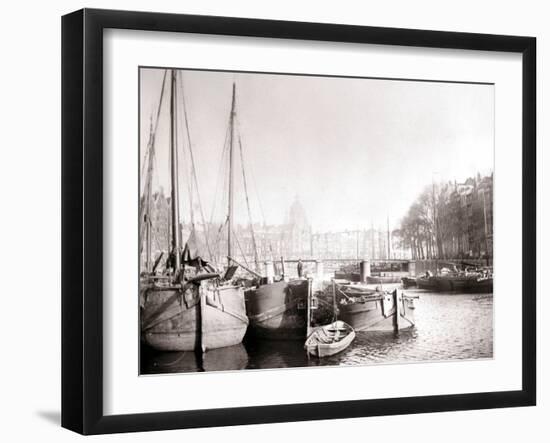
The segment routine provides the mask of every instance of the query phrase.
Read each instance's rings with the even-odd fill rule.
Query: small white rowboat
[[[347,348],[355,338],[355,332],[353,328],[345,322],[339,320],[330,324],[318,327],[311,332],[306,341],[304,347],[308,353],[314,356],[321,357],[331,356],[340,352]]]

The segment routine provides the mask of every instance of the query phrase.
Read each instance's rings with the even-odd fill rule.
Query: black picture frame
[[[62,20],[62,426],[83,434],[95,434],[342,418],[525,406],[536,405],[536,38],[526,37],[416,30],[207,16],[83,9],[64,16]],[[102,336],[103,234],[103,31],[108,28],[307,40],[508,52],[522,54],[522,169],[522,242],[522,389],[516,391],[494,392],[280,405],[106,416],[103,411],[103,340]]]

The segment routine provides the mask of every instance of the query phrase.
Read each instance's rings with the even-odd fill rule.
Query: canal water
[[[493,294],[457,294],[431,293],[423,290],[407,289],[404,293],[420,295],[420,299],[416,301],[415,326],[397,333],[391,332],[357,332],[355,341],[344,351],[334,356],[321,359],[306,356],[302,342],[256,341],[246,337],[241,345],[209,351],[201,357],[192,352],[167,352],[161,353],[150,350],[141,350],[141,374],[152,374],[209,371],[228,371],[246,369],[266,369],[313,366],[365,365],[412,362],[457,360],[464,359],[485,359],[493,357]]]

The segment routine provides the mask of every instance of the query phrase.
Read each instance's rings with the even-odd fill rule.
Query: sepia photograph
[[[327,76],[307,74],[217,71],[164,67],[139,67],[139,239],[139,371],[140,375],[388,364],[493,359],[493,196],[495,107],[495,84],[411,79]]]
[[[369,437],[387,439],[389,423],[404,422],[390,433],[400,440],[416,433],[431,442],[454,426],[461,442],[474,431],[486,439],[515,435],[514,430],[536,429],[540,416],[538,292],[546,279],[540,275],[540,231],[542,181],[537,110],[540,106],[537,76],[543,23],[510,25],[519,12],[481,13],[477,24],[454,26],[446,13],[426,16],[427,7],[397,23],[389,6],[387,17],[359,7],[323,11],[293,3],[291,9],[262,13],[243,7],[154,11],[144,7],[134,11],[85,8],[65,14],[61,21],[61,85],[59,65],[51,73],[62,92],[44,106],[61,100],[61,115],[61,128],[40,118],[30,127],[28,114],[15,139],[26,133],[44,140],[42,128],[61,136],[61,156],[43,155],[44,142],[32,143],[46,160],[36,163],[23,154],[24,171],[37,168],[61,190],[61,205],[49,204],[40,174],[14,172],[7,189],[35,215],[23,218],[31,223],[46,205],[62,217],[60,230],[53,217],[39,217],[46,238],[58,244],[39,249],[58,253],[61,270],[36,268],[61,288],[61,305],[39,297],[36,323],[46,321],[44,342],[57,344],[57,353],[38,347],[62,361],[50,368],[57,384],[40,383],[60,392],[42,404],[58,411],[62,427],[83,435],[176,430],[208,433],[243,442],[239,426],[247,425],[246,439],[281,441],[280,433],[265,434],[265,425],[291,429],[289,434],[328,439],[364,432],[367,423]],[[22,198],[17,183],[31,188],[31,200]],[[469,416],[468,426],[455,427],[460,415]],[[22,82],[45,91],[43,81]],[[24,103],[15,87],[16,112]],[[49,324],[61,317],[61,333]],[[527,426],[500,426],[520,420]],[[59,57],[59,28],[54,52]],[[26,279],[8,279],[19,287]],[[28,413],[14,428],[28,423]],[[16,154],[29,149],[7,149]]]

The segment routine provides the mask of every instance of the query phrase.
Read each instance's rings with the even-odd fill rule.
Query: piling
[[[269,260],[264,262],[265,268],[265,274],[267,279],[267,283],[273,283],[274,279],[274,271],[273,262]]]
[[[397,289],[395,289],[392,294],[393,298],[393,302],[395,307],[394,328],[394,332],[399,332],[400,324],[401,311],[401,307],[402,297],[400,291]]]
[[[371,275],[371,270],[370,261],[366,260],[364,260],[360,262],[360,281],[362,282],[366,282],[367,278],[367,277]]]
[[[284,281],[285,280],[286,282],[285,275],[286,277],[285,266],[285,261],[283,256],[280,257],[281,265],[281,275]]]

